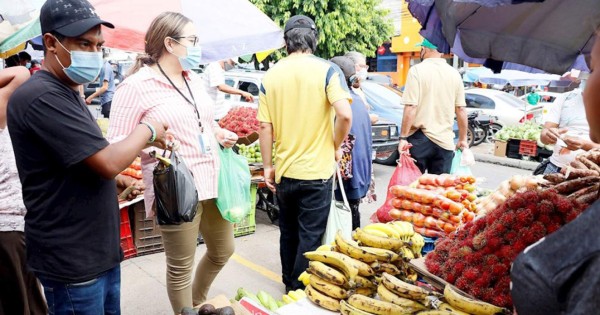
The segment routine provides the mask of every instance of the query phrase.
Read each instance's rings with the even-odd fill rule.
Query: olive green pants
[[[160,227],[164,246],[167,264],[167,291],[174,313],[178,315],[182,308],[195,306],[205,301],[212,282],[234,252],[234,237],[233,224],[223,219],[213,199],[199,202],[197,213],[193,221],[179,225],[164,225]],[[202,235],[206,245],[207,251],[198,264],[194,278],[192,283],[192,275],[198,235],[199,231]]]

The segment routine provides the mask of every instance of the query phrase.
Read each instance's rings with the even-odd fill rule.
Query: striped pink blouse
[[[136,73],[125,79],[117,88],[112,101],[109,126],[107,138],[111,142],[118,141],[129,135],[141,121],[159,121],[169,124],[169,129],[181,144],[178,152],[194,176],[195,182],[200,200],[212,199],[217,197],[219,162],[217,143],[214,133],[219,127],[213,117],[213,106],[212,101],[203,87],[203,79],[193,72],[186,72],[188,83],[195,99],[200,117],[204,132],[212,142],[211,151],[205,154],[201,152],[199,140],[200,130],[197,117],[192,105],[181,96],[162,74],[145,65]],[[153,178],[152,171],[157,163],[147,154],[154,150],[162,154],[162,149],[153,147],[145,150],[141,153],[141,157],[143,178],[146,188],[144,195],[145,201],[146,217],[154,217],[152,206],[154,201]],[[192,100],[185,85],[180,90],[188,99]]]

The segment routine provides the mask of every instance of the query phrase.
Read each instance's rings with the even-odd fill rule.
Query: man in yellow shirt
[[[308,17],[297,14],[286,22],[284,34],[288,56],[280,61],[265,74],[260,90],[258,119],[261,123],[259,134],[264,166],[265,183],[276,195],[279,207],[280,249],[282,268],[282,278],[287,291],[304,287],[296,278],[309,266],[302,253],[318,248],[325,231],[332,198],[332,177],[336,160],[342,142],[350,130],[352,115],[350,105],[351,99],[342,71],[335,65],[312,54],[316,48],[318,34],[314,21]],[[272,147],[275,141],[276,158],[272,167]]]
[[[467,119],[464,89],[461,77],[457,70],[451,67],[437,50],[436,46],[425,38],[421,44],[421,63],[410,68],[407,78],[405,89],[403,94],[404,110],[400,136],[399,151],[402,152],[410,149],[410,153],[422,173],[439,174],[450,172],[455,147],[459,149],[468,148],[467,139]],[[453,126],[455,114],[458,122],[459,132],[459,142],[454,146],[454,137]]]

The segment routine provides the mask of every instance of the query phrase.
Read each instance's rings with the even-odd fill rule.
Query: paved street
[[[209,298],[224,293],[229,299],[235,296],[237,288],[242,286],[254,292],[263,290],[273,295],[276,299],[280,299],[285,290],[280,278],[279,249],[278,241],[279,233],[277,226],[271,224],[265,212],[259,210],[256,216],[257,225],[255,234],[236,238],[236,252],[214,283],[209,294]],[[131,314],[172,314],[165,286],[165,258],[163,252],[127,260],[122,263],[122,313],[126,315]],[[478,163],[471,168],[475,176],[484,180],[480,185],[485,188],[494,189],[504,180],[515,174],[530,174],[531,171],[484,163]],[[387,185],[394,168],[389,166],[375,165],[376,187],[380,200],[376,203],[361,205],[362,225],[368,224],[369,218],[384,201]],[[205,251],[205,245],[199,245],[196,256],[197,261]]]

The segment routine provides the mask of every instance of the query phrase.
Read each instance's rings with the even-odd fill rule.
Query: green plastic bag
[[[241,222],[251,211],[251,201],[250,194],[251,176],[246,158],[239,155],[229,148],[220,148],[219,155],[221,164],[218,181],[218,195],[216,204],[223,218],[233,223]]]
[[[462,150],[458,149],[455,153],[452,163],[450,174],[457,175],[472,175],[471,169],[469,166],[465,166],[461,165],[462,155]]]

